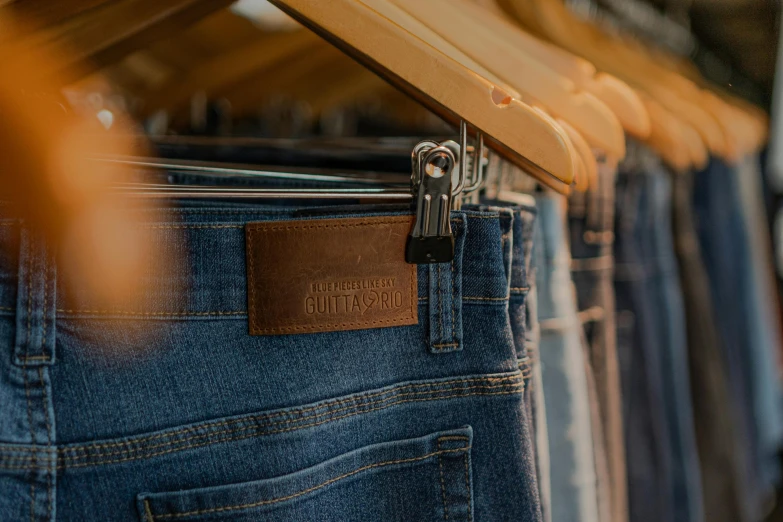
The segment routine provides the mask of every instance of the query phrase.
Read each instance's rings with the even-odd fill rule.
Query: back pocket
[[[472,521],[472,492],[470,454],[473,433],[469,426],[455,430],[436,433],[423,437],[368,446],[294,473],[273,478],[230,485],[172,492],[142,493],[136,497],[142,522],[229,521],[243,522],[272,520],[282,522],[336,521],[344,522],[391,521]]]

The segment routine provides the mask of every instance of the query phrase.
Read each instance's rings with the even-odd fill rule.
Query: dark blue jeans
[[[172,207],[166,220],[142,224],[154,230],[156,247],[178,259],[164,278],[151,275],[141,279],[143,307],[101,310],[79,293],[77,286],[58,277],[57,255],[22,222],[10,215],[0,221],[0,343],[6,347],[0,355],[0,519],[10,521],[77,520],[81,521],[256,520],[508,520],[537,521],[540,517],[524,393],[527,373],[520,366],[508,317],[509,285],[502,245],[510,224],[495,212],[455,211],[456,256],[453,263],[418,267],[419,324],[367,330],[276,336],[248,336],[244,225],[250,222],[378,214],[374,209],[289,209],[242,205]]]
[[[731,406],[738,437],[743,441],[741,459],[743,479],[749,493],[747,511],[752,520],[761,519],[773,487],[766,469],[770,464],[770,456],[762,445],[759,424],[765,420],[757,418],[751,343],[756,338],[748,312],[752,310],[753,288],[748,281],[753,269],[749,241],[744,226],[740,190],[733,168],[714,157],[704,170],[695,174],[693,196],[694,220],[710,286],[732,399]]]
[[[630,172],[620,169],[616,185],[615,254],[615,277],[617,336],[617,346],[622,388],[629,498],[629,519],[635,522],[674,520],[674,490],[672,468],[672,457],[663,392],[661,349],[663,341],[655,316],[656,297],[650,293],[649,277],[651,273],[648,233],[648,223],[653,211],[651,196],[645,178],[638,172]]]

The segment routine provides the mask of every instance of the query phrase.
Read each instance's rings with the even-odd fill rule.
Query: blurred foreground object
[[[91,160],[96,155],[123,155],[139,153],[138,144],[133,141],[130,121],[117,112],[89,117],[71,112],[59,88],[66,83],[57,64],[72,63],[64,49],[55,50],[50,41],[45,47],[24,38],[28,27],[23,21],[2,12],[0,23],[3,44],[0,48],[0,153],[3,159],[0,186],[0,198],[17,208],[16,212],[40,230],[58,249],[58,269],[68,285],[78,285],[81,291],[89,292],[96,301],[109,309],[118,303],[128,303],[142,269],[151,266],[142,228],[134,226],[132,216],[140,210],[138,201],[131,203],[111,194],[110,187],[119,181],[128,180],[131,173],[122,167],[111,166]]]

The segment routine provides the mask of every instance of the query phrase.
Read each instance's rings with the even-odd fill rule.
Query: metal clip
[[[416,219],[412,231],[407,240],[405,256],[407,262],[417,264],[450,262],[454,256],[454,239],[450,224],[450,211],[452,207],[452,172],[457,162],[453,149],[442,144],[431,148],[431,143],[427,143],[422,146],[417,146],[414,152],[413,166],[419,168],[412,173],[413,192],[416,209]]]

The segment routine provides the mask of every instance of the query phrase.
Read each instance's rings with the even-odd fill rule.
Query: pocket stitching
[[[380,462],[366,465],[295,493],[278,498],[243,504],[214,508],[194,510],[180,513],[166,513],[158,515],[152,514],[149,505],[149,501],[145,499],[145,508],[152,517],[151,521],[173,518],[178,518],[246,509],[279,503],[299,497],[333,484],[339,481],[367,470],[393,465],[424,461],[433,457],[448,453],[467,452],[468,445],[460,448],[448,449],[443,449],[417,457]],[[455,437],[467,443],[470,440],[466,437]]]
[[[213,444],[241,440],[257,436],[264,436],[272,434],[288,432],[320,425],[337,420],[361,414],[377,411],[400,404],[418,402],[422,402],[474,396],[489,396],[518,394],[520,390],[515,390],[510,391],[492,392],[480,392],[404,400],[370,409],[349,414],[315,423],[291,427],[279,430],[264,432],[254,432],[240,436],[226,438],[215,441],[211,440],[203,443],[186,445],[159,452],[143,455],[130,456],[126,458],[102,460],[67,465],[63,464],[58,465],[57,469],[77,468],[120,463],[135,460],[145,459],[180,451],[207,446]],[[0,464],[1,469],[30,469],[31,465],[23,465],[17,466]],[[258,427],[246,427],[249,429]]]
[[[444,510],[444,520],[449,520],[448,509],[448,505],[446,497],[445,484],[443,468],[443,463],[442,459],[439,453],[438,460],[440,481],[442,498]],[[439,438],[437,442],[437,448],[440,453],[441,450],[441,445],[442,439]]]
[[[440,391],[447,392],[474,388],[462,386],[442,387],[448,385],[458,385],[488,382],[487,387],[495,383],[500,383],[511,386],[516,385],[514,381],[520,378],[519,372],[514,372],[509,375],[505,375],[497,377],[487,376],[441,381],[414,383],[405,384],[386,390],[376,392],[360,394],[361,396],[328,400],[326,404],[301,408],[295,408],[291,411],[284,411],[250,416],[248,418],[225,421],[209,422],[201,426],[189,427],[169,432],[143,437],[135,440],[101,444],[92,443],[87,445],[61,449],[62,453],[83,451],[95,449],[105,449],[118,446],[130,446],[158,438],[171,438],[200,429],[206,430],[218,427],[246,422],[266,421],[279,417],[288,415],[292,416],[298,414],[300,418],[305,419],[313,415],[301,415],[320,409],[327,409],[333,406],[347,404],[358,405],[363,400],[419,388],[432,388],[431,391],[424,390],[416,393],[434,393]]]
[[[324,417],[330,417],[326,422],[343,419],[346,415],[334,417],[334,414],[355,408],[360,409],[364,407],[379,407],[358,411],[357,413],[373,412],[379,409],[409,402],[406,398],[441,393],[450,393],[456,390],[402,393],[392,395],[388,397],[342,407],[329,411],[302,417],[298,419],[290,419],[259,424],[252,424],[224,430],[213,433],[203,433],[169,441],[155,445],[127,448],[114,452],[100,454],[96,456],[105,458],[137,452],[148,451],[163,447],[181,444],[185,447],[189,446],[187,442],[194,440],[233,434],[251,430],[257,430],[263,434],[274,434],[321,425],[323,421],[316,424],[307,424],[306,422],[315,420]],[[466,386],[458,390],[490,390],[503,389],[506,385]],[[91,458],[89,454],[62,456],[65,461],[72,462]],[[305,421],[305,423],[288,428],[276,429],[265,431],[265,429],[281,425],[289,424]],[[428,400],[437,400],[442,396],[436,396]],[[452,398],[456,395],[449,395],[442,398]]]

